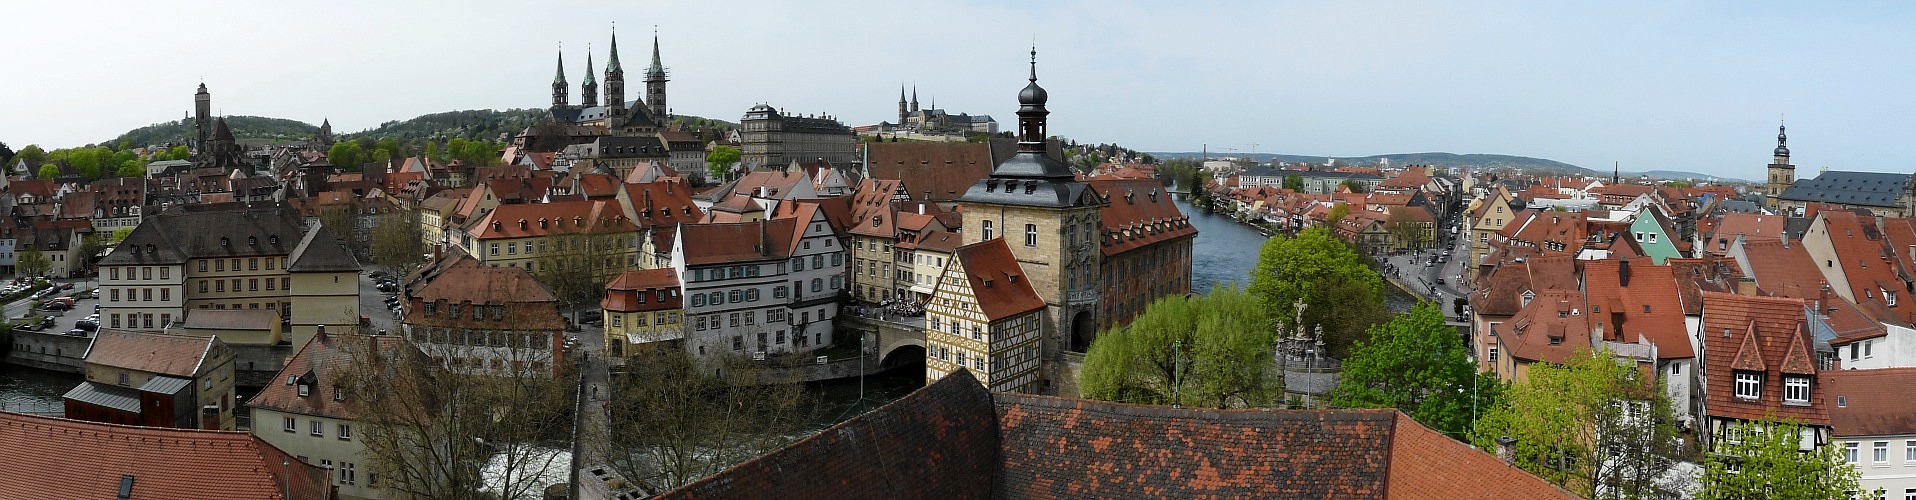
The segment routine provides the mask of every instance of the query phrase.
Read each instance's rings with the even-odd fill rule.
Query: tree
[[[15,156],[16,152],[4,142],[0,142],[0,165],[3,165],[11,163],[11,159]]]
[[[1472,422],[1473,408],[1488,408],[1499,396],[1501,386],[1495,377],[1477,377],[1474,364],[1466,357],[1466,348],[1456,329],[1444,324],[1444,317],[1433,303],[1421,302],[1410,311],[1368,330],[1368,339],[1358,340],[1350,356],[1343,364],[1342,378],[1329,394],[1331,403],[1342,408],[1397,408],[1423,424],[1458,439],[1464,438]]]
[[[78,250],[81,265],[78,270],[85,271],[90,271],[94,268],[93,264],[101,257],[101,253],[107,249],[107,242],[98,232],[87,234],[82,238],[82,242]]]
[[[334,144],[328,151],[327,156],[328,161],[337,167],[344,168],[358,167],[365,162],[364,151],[356,141],[345,141]]]
[[[731,167],[741,159],[741,153],[739,149],[734,147],[721,145],[714,147],[712,151],[707,154],[707,169],[710,179],[716,182],[724,182]]]
[[[1342,241],[1332,236],[1327,228],[1320,226],[1302,230],[1294,237],[1276,236],[1266,242],[1260,251],[1259,261],[1253,270],[1248,293],[1262,300],[1267,310],[1290,311],[1300,299],[1306,301],[1306,321],[1325,327],[1326,342],[1334,356],[1340,354],[1371,325],[1382,320],[1384,280],[1370,265],[1367,258]],[[1338,319],[1333,325],[1329,320]]]
[[[37,167],[46,161],[48,157],[47,152],[39,146],[34,144],[30,144],[16,152],[12,160],[24,161],[30,167]]]
[[[614,375],[610,408],[612,433],[607,455],[610,466],[651,494],[663,492],[717,472],[776,449],[801,436],[815,408],[803,385],[790,377],[789,367],[753,363],[730,356],[702,363],[677,346],[657,346],[628,352],[626,372]]]
[[[1708,500],[1801,499],[1840,499],[1857,498],[1848,492],[1859,490],[1859,471],[1846,462],[1842,449],[1833,445],[1819,446],[1808,452],[1799,451],[1801,434],[1808,431],[1797,422],[1785,420],[1749,421],[1731,430],[1737,437],[1721,437],[1717,452],[1707,455],[1698,498]],[[1882,496],[1881,489],[1861,497],[1874,498]]]
[[[1283,188],[1298,192],[1304,192],[1304,180],[1302,176],[1298,174],[1292,174],[1285,177],[1283,183]]]
[[[423,240],[423,230],[418,212],[409,210],[397,210],[382,215],[376,222],[371,237],[371,246],[373,261],[392,270],[403,276],[409,275],[425,263],[425,244]]]
[[[379,165],[382,169],[389,164],[393,157],[392,151],[384,148],[380,148],[373,151],[369,156],[368,161]]]
[[[19,275],[37,277],[46,275],[53,267],[51,260],[39,249],[28,249],[17,254],[16,265]]]
[[[126,160],[114,172],[115,177],[144,177],[146,174],[145,164],[137,160]]]
[[[1345,180],[1339,184],[1350,192],[1355,193],[1366,193],[1370,190],[1367,184],[1358,182],[1351,180]]]
[[[1215,287],[1207,296],[1191,298],[1173,296],[1158,299],[1127,327],[1100,333],[1087,352],[1080,384],[1083,398],[1145,404],[1176,404],[1222,408],[1272,406],[1282,401],[1282,375],[1270,360],[1275,334],[1263,302],[1234,286]]]
[[[1488,450],[1500,436],[1516,439],[1516,465],[1588,498],[1599,495],[1632,498],[1658,498],[1683,495],[1679,483],[1663,478],[1681,455],[1674,412],[1668,394],[1633,365],[1618,362],[1613,352],[1606,349],[1582,351],[1562,364],[1541,363],[1530,366],[1528,382],[1508,388],[1499,404],[1485,409],[1472,434],[1472,442]]]
[[[1326,222],[1325,226],[1334,226],[1349,215],[1351,211],[1349,204],[1340,202],[1333,205],[1326,216]]]
[[[1431,223],[1412,219],[1407,215],[1410,210],[1424,210],[1416,207],[1396,207],[1391,210],[1386,225],[1386,229],[1399,248],[1404,249],[1422,248],[1431,242],[1432,238],[1428,231],[1431,227]]]
[[[357,223],[357,209],[351,201],[321,204],[316,208],[317,216],[323,227],[327,228],[335,237],[343,239],[348,243],[348,247],[353,249],[356,256],[363,259],[369,257],[366,242],[366,232],[361,230]]]
[[[532,498],[551,476],[564,477],[570,466],[559,455],[537,445],[568,440],[572,431],[576,372],[569,370],[556,375],[544,364],[553,361],[550,352],[517,347],[550,344],[543,334],[415,326],[410,336],[463,344],[462,358],[434,358],[409,339],[373,348],[371,336],[355,336],[358,346],[349,350],[352,362],[340,381],[348,401],[359,415],[360,439],[370,470],[380,478],[378,485],[391,498],[448,499]],[[486,357],[502,361],[492,365],[471,361]],[[508,317],[504,324],[517,324]]]
[[[565,306],[564,310],[576,320],[577,305],[596,303],[602,296],[605,285],[609,279],[626,268],[628,251],[633,248],[627,240],[637,233],[603,233],[566,232],[552,234],[539,243],[538,256],[531,264],[535,266],[534,277],[552,291]]]
[[[58,166],[50,163],[42,165],[38,171],[37,177],[41,179],[53,179],[59,176],[61,172]]]

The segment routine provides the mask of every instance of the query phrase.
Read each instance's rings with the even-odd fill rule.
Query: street
[[[1400,255],[1385,255],[1379,261],[1386,266],[1381,272],[1415,288],[1418,296],[1430,299],[1435,291],[1435,299],[1447,316],[1455,315],[1450,305],[1455,298],[1467,297],[1469,290],[1462,285],[1460,277],[1467,264],[1469,251],[1467,238],[1452,237],[1447,245],[1416,252],[1410,252]],[[1453,251],[1449,259],[1432,266],[1425,265],[1434,257],[1441,256],[1446,247]],[[1450,227],[1456,227],[1454,222],[1439,231],[1447,234]],[[1436,283],[1439,278],[1445,281],[1441,284]]]

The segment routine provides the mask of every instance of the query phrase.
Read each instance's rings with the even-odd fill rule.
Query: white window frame
[[[1761,399],[1762,375],[1755,373],[1739,372],[1734,374],[1734,394],[1736,398],[1751,399]]]
[[[1859,442],[1845,442],[1843,451],[1845,460],[1847,463],[1854,464],[1858,463],[1860,457],[1859,452]]]
[[[1875,464],[1883,465],[1888,463],[1888,441],[1874,441],[1872,444],[1872,462]]]
[[[1783,395],[1785,403],[1808,403],[1810,400],[1811,382],[1808,376],[1785,375]]]

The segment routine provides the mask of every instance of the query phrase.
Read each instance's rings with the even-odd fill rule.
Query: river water
[[[1256,265],[1261,247],[1269,239],[1251,226],[1238,222],[1226,215],[1209,213],[1192,205],[1182,196],[1176,196],[1178,210],[1190,217],[1191,225],[1199,230],[1193,251],[1193,288],[1200,293],[1208,292],[1212,286],[1223,283],[1235,283],[1241,286],[1248,286],[1250,273]],[[1415,298],[1395,287],[1386,286],[1386,305],[1393,311],[1408,311],[1416,302]]]
[[[0,363],[0,410],[15,412],[58,415],[64,413],[63,395],[81,380],[79,376],[16,366]]]

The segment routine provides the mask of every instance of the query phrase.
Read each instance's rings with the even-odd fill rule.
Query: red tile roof
[[[1773,215],[1742,213],[1727,213],[1722,217],[1709,237],[1703,250],[1720,256],[1724,252],[1716,249],[1721,245],[1727,248],[1739,235],[1744,237],[1746,241],[1775,241],[1783,234],[1786,217]]]
[[[911,200],[953,201],[960,197],[974,184],[989,176],[995,165],[990,143],[932,143],[865,143],[868,156],[868,170],[871,178],[904,180]]]
[[[0,444],[8,451],[0,455],[0,498],[21,499],[40,498],[115,499],[124,478],[131,478],[131,498],[160,500],[241,499],[282,499],[289,490],[296,500],[332,498],[327,471],[304,463],[265,442],[243,432],[171,429],[107,424],[0,412]]]
[[[1651,265],[1650,260],[1646,258],[1634,261],[1602,260],[1588,262],[1584,272],[1586,296],[1592,321],[1602,329],[1607,339],[1635,344],[1639,338],[1647,338],[1656,346],[1659,359],[1693,358],[1695,354],[1690,343],[1684,308],[1672,267]]]
[[[487,239],[536,237],[557,234],[602,234],[636,232],[639,228],[612,201],[604,200],[503,204],[466,226],[474,238]]]
[[[1835,260],[1842,270],[1851,294],[1849,298],[1867,313],[1880,321],[1911,322],[1916,312],[1916,305],[1911,305],[1909,300],[1899,301],[1897,305],[1891,306],[1884,302],[1883,291],[1904,292],[1905,285],[1900,276],[1905,273],[1897,268],[1898,261],[1891,256],[1887,241],[1877,229],[1874,217],[1845,211],[1827,211],[1821,216],[1826,232],[1821,235],[1811,233],[1805,235],[1805,239],[1827,237],[1836,254]]]
[[[1781,401],[1786,368],[1801,371],[1805,366],[1788,366],[1791,359],[1808,360],[1810,356],[1804,302],[1798,299],[1778,297],[1759,297],[1719,293],[1705,293],[1702,337],[1704,348],[1705,373],[1713,374],[1706,378],[1706,413],[1711,416],[1750,420],[1773,418],[1797,419],[1808,425],[1829,425],[1830,419],[1823,402],[1826,390],[1818,390],[1816,381],[1812,381],[1811,399],[1807,405],[1785,405]],[[1750,400],[1735,397],[1732,374],[1738,365],[1763,368],[1763,385],[1760,399]],[[1792,350],[1805,351],[1793,355]]]
[[[674,180],[648,183],[628,183],[621,186],[625,200],[621,205],[629,210],[627,216],[640,226],[656,228],[698,221],[704,217],[703,211],[692,201],[692,188]]]
[[[143,333],[103,329],[96,334],[84,356],[87,363],[184,378],[193,378],[199,373],[204,356],[220,341],[215,337],[208,337]]]
[[[1086,182],[1095,193],[1104,199],[1105,205],[1100,208],[1102,253],[1108,257],[1167,241],[1196,236],[1197,230],[1177,208],[1170,193],[1164,190],[1162,184],[1153,179],[1095,179]]]
[[[629,270],[619,275],[606,285],[606,296],[601,303],[601,307],[607,310],[625,312],[671,310],[679,310],[682,299],[678,292],[680,284],[676,270],[667,269]],[[639,295],[651,293],[650,300],[640,301]],[[662,296],[658,292],[666,292]]]
[[[1829,397],[1826,401],[1835,401],[1828,408],[1833,435],[1840,437],[1901,435],[1916,434],[1916,412],[1911,412],[1909,404],[1910,388],[1916,387],[1916,368],[1905,367],[1867,370],[1834,370],[1825,372],[1821,375],[1824,391]]]
[[[782,259],[791,255],[791,247],[797,242],[792,237],[797,227],[803,227],[795,219],[785,218],[742,223],[687,224],[679,226],[679,244],[684,248],[684,259],[687,265],[704,265],[734,262]]]
[[[453,265],[408,286],[406,324],[437,327],[467,327],[498,328],[499,323],[489,316],[475,320],[468,314],[450,318],[446,309],[440,308],[436,314],[425,314],[424,304],[444,301],[448,304],[495,305],[505,307],[505,320],[511,322],[511,328],[521,330],[556,331],[565,325],[558,311],[558,299],[526,270],[519,267],[495,267],[475,265]]]
[[[1504,346],[1504,353],[1512,358],[1532,362],[1565,363],[1580,351],[1591,349],[1592,318],[1581,294],[1573,290],[1546,290],[1536,294],[1532,301],[1502,326],[1502,331],[1497,332],[1497,342]]]
[[[282,369],[246,403],[248,407],[269,409],[282,412],[345,419],[357,419],[359,414],[355,401],[338,401],[334,392],[340,387],[347,372],[351,370],[355,362],[355,350],[369,349],[381,353],[397,353],[404,349],[415,349],[394,335],[372,336],[345,334],[322,334],[314,336],[291,357],[287,359]],[[289,377],[302,378],[313,388],[306,397],[299,396],[295,385],[287,383]]]
[[[1024,272],[1002,237],[959,247],[955,252],[954,259],[962,265],[972,293],[980,310],[991,322],[1043,308],[1046,303],[1037,294],[1031,284],[1028,275]]]

